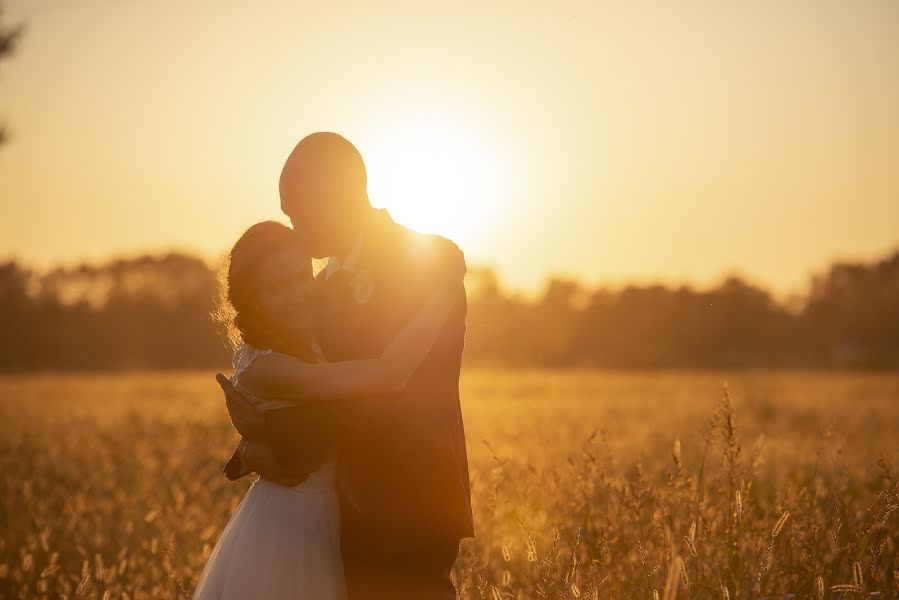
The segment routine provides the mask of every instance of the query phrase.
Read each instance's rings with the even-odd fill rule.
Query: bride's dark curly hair
[[[219,273],[219,297],[212,317],[222,326],[229,345],[234,349],[245,343],[260,349],[271,349],[296,355],[288,343],[265,326],[265,320],[259,311],[255,286],[255,275],[263,261],[274,253],[287,249],[302,250],[295,232],[283,224],[273,221],[265,221],[253,225],[239,238],[227,257]]]

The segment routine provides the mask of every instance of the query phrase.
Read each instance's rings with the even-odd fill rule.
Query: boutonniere
[[[362,270],[355,273],[350,281],[350,285],[354,301],[358,304],[365,304],[369,301],[374,290],[374,281],[369,271]]]

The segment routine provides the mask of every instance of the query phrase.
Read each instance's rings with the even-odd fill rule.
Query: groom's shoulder
[[[377,209],[373,217],[370,238],[376,247],[380,247],[382,255],[391,255],[394,260],[419,264],[437,263],[448,261],[464,261],[463,253],[454,242],[446,238],[435,234],[422,232],[409,228],[394,221],[384,209]]]
[[[399,225],[400,230],[397,248],[411,268],[435,269],[446,268],[464,268],[464,254],[457,244],[451,240],[440,235],[419,232]]]

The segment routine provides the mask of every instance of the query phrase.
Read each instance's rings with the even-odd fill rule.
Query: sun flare
[[[396,128],[390,128],[363,152],[367,165],[369,194],[373,205],[387,209],[395,220],[416,230],[443,235],[459,242],[472,241],[490,219],[497,205],[500,191],[501,171],[496,151],[474,132],[444,120],[430,118],[409,121]]]

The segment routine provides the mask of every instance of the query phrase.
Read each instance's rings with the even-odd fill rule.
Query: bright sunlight
[[[387,209],[396,221],[419,231],[440,234],[461,243],[473,241],[489,221],[497,206],[503,178],[497,148],[491,147],[475,132],[456,123],[432,117],[407,120],[395,127],[385,127],[372,145],[363,148],[368,174],[368,190],[373,205]]]

